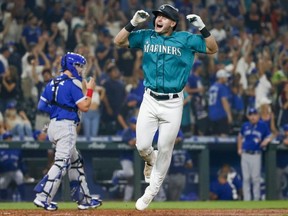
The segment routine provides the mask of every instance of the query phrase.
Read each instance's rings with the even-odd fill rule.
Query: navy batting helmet
[[[82,81],[82,74],[76,69],[76,65],[77,66],[83,69],[87,62],[85,58],[81,55],[76,53],[70,52],[69,52],[63,56],[61,60],[61,63],[62,71],[69,70],[75,78],[80,79],[78,80]]]
[[[155,21],[156,17],[160,14],[159,13],[172,20],[176,22],[176,24],[173,28],[173,30],[175,30],[179,20],[179,16],[178,9],[172,6],[173,5],[166,4],[161,5],[158,9],[158,10],[152,11],[152,13],[153,13],[155,17],[154,18],[153,23],[155,26]]]

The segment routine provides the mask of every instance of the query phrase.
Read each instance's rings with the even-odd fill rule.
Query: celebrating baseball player
[[[193,14],[188,15],[187,18],[193,25],[199,29],[201,34],[198,35],[187,32],[175,32],[179,19],[178,9],[168,4],[163,4],[159,9],[152,12],[154,15],[154,30],[143,30],[133,31],[139,24],[144,22],[149,19],[149,14],[142,10],[137,11],[131,20],[116,36],[114,41],[117,46],[123,47],[138,48],[143,51],[143,65],[145,90],[143,99],[138,116],[136,128],[136,146],[140,156],[145,160],[144,174],[146,182],[150,183],[146,189],[144,195],[137,200],[136,205],[136,209],[143,210],[147,208],[159,190],[165,177],[170,164],[174,143],[180,127],[183,107],[183,89],[186,84],[188,77],[194,61],[194,56],[195,52],[202,53],[212,54],[217,52],[218,48],[217,44],[214,38],[207,29],[201,18],[197,15]],[[159,129],[158,152],[152,148],[152,140],[157,129]]]
[[[72,199],[78,203],[78,209],[83,210],[91,208],[96,208],[102,204],[101,200],[91,197],[87,184],[83,167],[83,159],[76,148],[76,139],[77,135],[76,128],[79,121],[79,111],[86,112],[89,108],[95,84],[94,78],[90,78],[89,82],[83,80],[87,90],[86,96],[83,95],[82,88],[82,75],[85,71],[86,59],[78,54],[69,52],[61,58],[62,74],[49,82],[41,96],[38,105],[38,109],[46,112],[50,114],[50,123],[48,129],[49,140],[55,145],[55,156],[54,163],[48,172],[40,182],[36,185],[34,189],[37,193],[34,202],[35,205],[49,211],[57,210],[57,203],[52,201],[60,185],[63,176],[68,172]]]

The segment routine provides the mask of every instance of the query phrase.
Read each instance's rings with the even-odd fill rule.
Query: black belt
[[[177,94],[173,94],[171,98],[170,99],[170,95],[168,94],[163,94],[159,95],[161,94],[156,94],[151,91],[152,90],[148,90],[146,89],[148,93],[151,96],[157,100],[161,101],[162,100],[168,100],[174,98],[179,98],[179,95]]]
[[[245,153],[253,155],[255,154],[259,154],[262,152],[259,150],[243,150],[244,154]]]

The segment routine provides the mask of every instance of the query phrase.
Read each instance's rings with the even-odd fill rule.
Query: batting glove
[[[201,31],[205,26],[204,22],[202,21],[201,17],[195,14],[189,14],[191,15],[187,15],[186,18],[191,24],[198,28],[199,31]]]
[[[138,10],[134,15],[130,22],[131,22],[131,24],[135,27],[139,24],[144,22],[148,19],[150,15],[146,12],[143,10]]]

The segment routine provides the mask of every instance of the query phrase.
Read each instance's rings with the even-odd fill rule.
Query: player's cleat
[[[145,182],[148,183],[150,183],[150,178],[153,166],[155,164],[157,158],[158,152],[158,150],[154,150],[153,153],[152,159],[152,163],[150,164],[154,164],[152,165],[151,165],[146,162],[145,161],[145,165],[143,173],[145,178]]]
[[[154,197],[151,195],[147,193],[144,193],[144,195],[138,199],[135,205],[136,209],[140,211],[142,211],[146,209],[149,205],[153,199]]]
[[[59,208],[58,207],[56,202],[51,202],[49,205],[47,202],[36,200],[38,199],[34,199],[33,203],[38,207],[42,208],[48,211],[55,211]]]
[[[83,204],[79,204],[78,207],[79,210],[86,210],[92,208],[96,208],[102,205],[102,200],[101,200],[97,198],[92,198],[90,202],[90,203]]]

